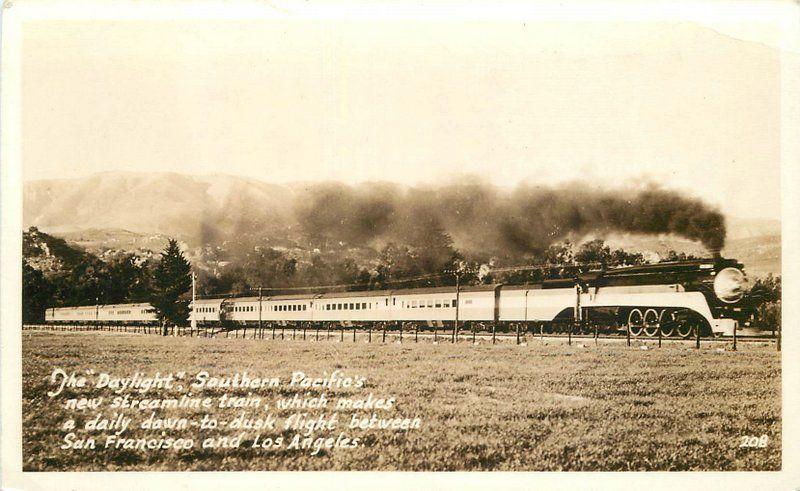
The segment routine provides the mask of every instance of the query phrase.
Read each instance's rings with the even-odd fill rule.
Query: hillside
[[[88,256],[82,248],[68,244],[66,240],[41,232],[35,227],[23,232],[23,246],[22,250],[23,256],[30,266],[46,274],[52,274],[67,269],[73,268]]]
[[[97,174],[84,179],[45,180],[26,182],[24,188],[23,227],[36,226],[53,234],[91,230],[121,230],[138,234],[164,234],[190,240],[204,240],[208,234],[234,233],[243,228],[269,225],[268,220],[253,223],[248,221],[249,210],[259,210],[259,215],[281,223],[285,219],[292,196],[291,190],[259,181],[223,175],[205,176],[189,176],[172,173],[137,173],[115,172]]]

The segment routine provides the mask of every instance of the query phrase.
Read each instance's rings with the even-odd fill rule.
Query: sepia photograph
[[[441,479],[459,479],[450,486],[507,485],[555,487],[556,479],[580,479],[572,471],[598,471],[596,486],[623,487],[626,478],[717,488],[739,475],[738,487],[795,490],[799,485],[790,388],[794,326],[781,286],[792,289],[792,226],[797,168],[797,72],[800,50],[795,3],[708,2],[673,8],[652,2],[626,2],[602,10],[588,3],[248,2],[234,4],[17,1],[3,8],[3,292],[3,488],[40,489],[71,479],[70,489],[110,487],[142,472],[155,487],[188,479],[252,478],[258,484],[292,470],[300,489],[323,486],[319,470],[390,487],[444,488]],[[569,487],[592,485],[589,474]]]

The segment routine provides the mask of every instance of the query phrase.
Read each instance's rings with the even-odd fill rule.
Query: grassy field
[[[780,355],[773,346],[741,343],[738,353],[721,349],[722,344],[708,343],[699,352],[686,343],[644,350],[619,343],[576,342],[572,347],[558,340],[528,340],[527,345],[492,344],[372,343],[183,338],[104,333],[50,333],[33,331],[23,333],[23,459],[25,471],[88,470],[651,470],[778,470],[781,466]],[[95,368],[119,374],[206,370],[221,375],[240,371],[287,376],[294,370],[316,373],[337,369],[367,377],[369,391],[397,397],[396,413],[422,418],[421,431],[362,431],[363,445],[354,449],[325,451],[315,456],[296,450],[239,449],[144,452],[126,450],[60,451],[63,434],[59,426],[67,414],[46,396],[50,374],[55,365],[68,370]],[[741,448],[742,437],[768,435],[766,448]],[[86,390],[74,389],[74,395],[86,395]]]

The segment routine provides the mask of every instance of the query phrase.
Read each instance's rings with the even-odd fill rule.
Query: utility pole
[[[258,315],[258,332],[261,333],[262,327],[262,287],[259,287],[258,290],[259,294]]]
[[[195,315],[196,309],[196,274],[192,270],[192,300],[191,323],[191,330],[196,329],[196,313]]]
[[[455,343],[457,338],[457,333],[459,329],[459,320],[460,298],[460,283],[461,267],[461,263],[459,263],[455,272],[456,282],[456,300],[455,321],[452,338],[452,342]]]
[[[99,330],[99,297],[96,297],[95,305],[96,309],[95,324],[95,330]]]

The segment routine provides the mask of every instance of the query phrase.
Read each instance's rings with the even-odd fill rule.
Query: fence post
[[[661,348],[662,346],[662,327],[660,321],[658,324],[658,347]]]
[[[572,331],[574,330],[575,326],[574,322],[573,324],[570,325],[568,333],[568,345],[571,346]]]
[[[373,328],[371,321],[368,325],[368,342],[371,343],[371,342],[372,326]]]
[[[734,325],[733,338],[733,351],[737,351],[737,330],[736,325]]]
[[[340,325],[339,327],[340,331],[340,342],[343,342],[344,336],[344,327]]]
[[[417,324],[415,324],[415,343],[418,342],[418,333],[419,325]]]
[[[387,324],[385,323],[384,322],[383,327],[382,342],[384,342],[385,344],[386,338],[386,332]]]
[[[403,331],[404,323],[401,323],[400,326],[400,331],[399,340],[402,344],[403,336]]]
[[[698,325],[695,327],[696,337],[696,349],[699,349],[700,347],[700,325]]]
[[[516,344],[519,345],[520,343],[520,337],[519,324],[516,324]]]
[[[627,324],[626,326],[626,330],[627,346],[631,346],[630,328],[630,324]]]
[[[357,327],[355,324],[353,327],[353,341],[355,344],[356,340],[356,335]]]
[[[496,323],[493,322],[492,325],[492,343],[493,345],[496,344]]]
[[[781,350],[782,327],[782,323],[780,323],[777,328],[777,351],[780,352]]]
[[[307,326],[304,322],[303,324],[303,340],[306,340],[306,330]]]

